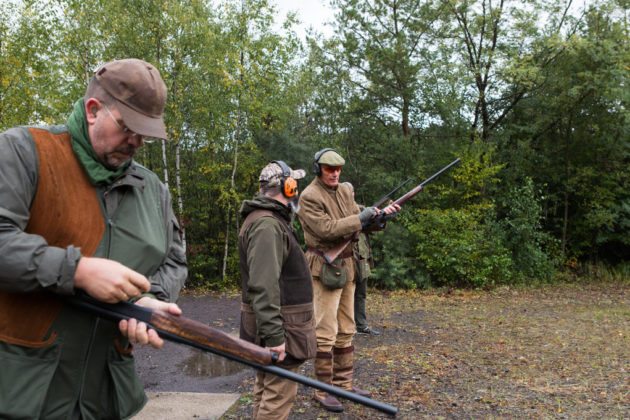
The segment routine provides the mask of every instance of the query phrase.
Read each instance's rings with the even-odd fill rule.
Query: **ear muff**
[[[314,160],[313,167],[313,173],[317,175],[321,175],[321,166],[318,162],[321,157],[324,153],[328,151],[332,151],[336,152],[336,150],[332,148],[325,148],[316,153]]]
[[[283,172],[283,178],[281,182],[281,189],[285,197],[290,198],[294,197],[297,194],[298,188],[297,180],[291,177],[291,170],[285,162],[281,161],[272,161],[280,166]]]
[[[296,180],[294,178],[290,177],[282,181],[282,190],[285,197],[290,198],[294,197],[297,193],[298,189],[298,185]]]

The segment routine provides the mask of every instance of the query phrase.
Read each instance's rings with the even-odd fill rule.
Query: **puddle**
[[[189,376],[198,377],[210,377],[231,376],[245,369],[248,366],[214,354],[196,350],[189,358],[178,364],[178,368]]]

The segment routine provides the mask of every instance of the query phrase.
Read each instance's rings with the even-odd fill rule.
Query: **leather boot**
[[[315,376],[317,380],[327,384],[332,385],[333,369],[333,356],[332,352],[325,352],[317,351],[314,363]],[[318,390],[316,390],[314,394],[314,399],[325,409],[332,412],[339,412],[343,411],[343,406],[339,400],[333,396],[325,392]]]
[[[354,346],[343,348],[339,348],[335,347],[333,350],[333,385],[348,391],[353,392],[359,395],[368,397],[372,394],[369,391],[356,388],[352,383],[354,366]]]

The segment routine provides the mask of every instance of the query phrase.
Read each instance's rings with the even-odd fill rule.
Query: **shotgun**
[[[452,162],[399,198],[392,203],[401,205],[419,193],[425,185],[450,168],[459,162],[461,158],[458,158]],[[350,238],[350,239],[323,253],[323,256],[328,264],[332,264],[333,262],[351,242],[356,239],[358,232]],[[383,213],[380,213],[362,226],[362,231],[370,233],[369,232],[375,230],[374,227],[380,225],[387,220],[387,215]]]
[[[229,359],[272,374],[300,383],[375,409],[392,416],[396,415],[397,411],[396,407],[350,392],[272,365],[277,361],[277,355],[269,350],[233,336],[194,320],[180,316],[173,315],[161,310],[147,308],[131,303],[122,301],[115,304],[110,304],[99,301],[85,294],[65,297],[65,301],[72,306],[88,313],[113,321],[134,318],[145,323],[157,332],[162,338],[210,352]]]
[[[408,178],[408,179],[404,181],[374,204],[373,203],[373,207],[379,207],[386,202],[387,199],[405,185],[412,180],[412,178]]]

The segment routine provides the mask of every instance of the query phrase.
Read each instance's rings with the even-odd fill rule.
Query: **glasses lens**
[[[341,166],[333,166],[323,165],[323,171],[331,173],[341,171]]]

